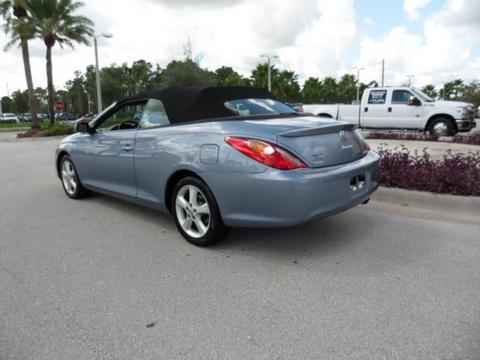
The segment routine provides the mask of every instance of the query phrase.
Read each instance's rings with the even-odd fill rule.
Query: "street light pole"
[[[408,87],[410,88],[412,85],[412,81],[414,77],[414,75],[406,75],[406,76],[408,79]]]
[[[385,61],[386,60],[382,59],[382,79],[381,84],[382,82],[382,87],[384,86],[385,70]]]
[[[102,99],[101,88],[101,83],[99,67],[98,55],[98,51],[97,38],[99,37],[110,38],[114,36],[108,33],[101,33],[103,34],[95,35],[93,36],[94,40],[95,60],[96,81],[97,95],[97,113],[101,113],[103,109]]]
[[[267,60],[268,68],[268,91],[271,92],[271,60],[269,56],[268,58],[268,62]]]
[[[357,71],[356,92],[356,102],[359,103],[360,93],[360,70],[364,70],[364,68],[361,68],[357,66],[356,68],[354,67]]]
[[[268,71],[267,72],[268,80],[267,78],[268,83],[267,88],[268,86],[268,91],[271,92],[272,88],[271,69],[271,59],[276,59],[280,58],[276,55],[270,55],[262,54],[261,57],[265,57],[267,60]]]

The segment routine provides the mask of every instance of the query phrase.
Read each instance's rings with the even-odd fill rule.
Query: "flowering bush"
[[[438,135],[433,135],[429,133],[417,132],[401,132],[381,131],[376,132],[372,132],[368,133],[365,137],[367,139],[375,139],[404,140],[408,140],[429,141],[438,141],[439,139]]]
[[[480,145],[480,133],[473,133],[475,134],[462,135],[458,134],[453,138],[453,142],[458,143],[469,144],[476,145]]]
[[[429,133],[417,132],[405,132],[379,131],[377,132],[372,132],[368,133],[365,137],[367,139],[394,140],[406,140],[429,141],[437,141],[459,143],[475,145],[480,145],[480,133],[466,134],[458,134],[453,137],[451,141],[445,140],[440,140],[438,136]]]
[[[381,147],[379,153],[382,158],[380,168],[380,184],[386,187],[395,187],[437,193],[460,195],[480,196],[480,151],[463,154],[453,154],[449,150],[442,160],[432,160],[425,148],[422,152],[411,152],[404,146],[391,150]]]

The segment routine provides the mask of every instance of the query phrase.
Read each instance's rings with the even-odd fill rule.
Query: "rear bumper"
[[[225,224],[229,226],[264,227],[276,227],[300,224],[316,218],[328,216],[345,210],[355,206],[367,200],[378,187],[379,155],[370,151],[366,156],[359,160],[346,164],[325,168],[311,169],[300,169],[292,171],[283,171],[271,169],[263,173],[250,174],[221,173],[209,174],[205,179],[210,186],[215,195]],[[365,180],[362,187],[352,191],[351,180],[359,177]]]

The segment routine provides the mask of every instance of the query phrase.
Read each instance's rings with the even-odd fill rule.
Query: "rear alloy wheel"
[[[203,246],[209,245],[224,238],[230,229],[223,224],[217,204],[211,191],[204,182],[199,179],[193,177],[189,177],[179,181],[175,188],[172,204],[172,210],[177,228],[185,239],[194,245]]]
[[[453,136],[454,134],[454,126],[451,120],[446,118],[438,118],[434,120],[433,120],[429,127],[429,131],[432,135],[441,136]]]
[[[88,191],[83,187],[81,183],[74,165],[70,157],[66,155],[62,158],[61,162],[60,171],[60,175],[65,193],[67,194],[67,196],[73,199],[79,199],[83,198],[88,195]]]

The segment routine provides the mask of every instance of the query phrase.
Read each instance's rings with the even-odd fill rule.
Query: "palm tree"
[[[44,41],[46,48],[46,63],[48,98],[48,109],[51,126],[54,122],[54,92],[52,66],[52,48],[57,42],[63,50],[64,44],[74,49],[74,43],[89,45],[90,43],[89,38],[93,36],[93,22],[86,17],[72,14],[85,4],[83,2],[71,0],[27,0],[30,13],[36,36]]]
[[[10,34],[11,39],[5,47],[5,51],[16,45],[21,46],[24,68],[28,91],[29,104],[32,117],[32,129],[39,128],[37,116],[37,103],[35,97],[30,61],[28,42],[33,36],[33,29],[30,23],[27,8],[27,4],[25,0],[2,0],[0,3],[0,15],[6,20],[3,29],[6,34]]]
[[[434,85],[430,84],[426,85],[422,88],[422,91],[434,99],[437,98],[438,93],[437,92]]]
[[[293,71],[284,70],[280,71],[277,77],[276,84],[274,84],[273,91],[276,96],[282,100],[290,103],[295,102],[300,100],[301,96],[301,90],[300,86],[298,82],[298,75]]]

